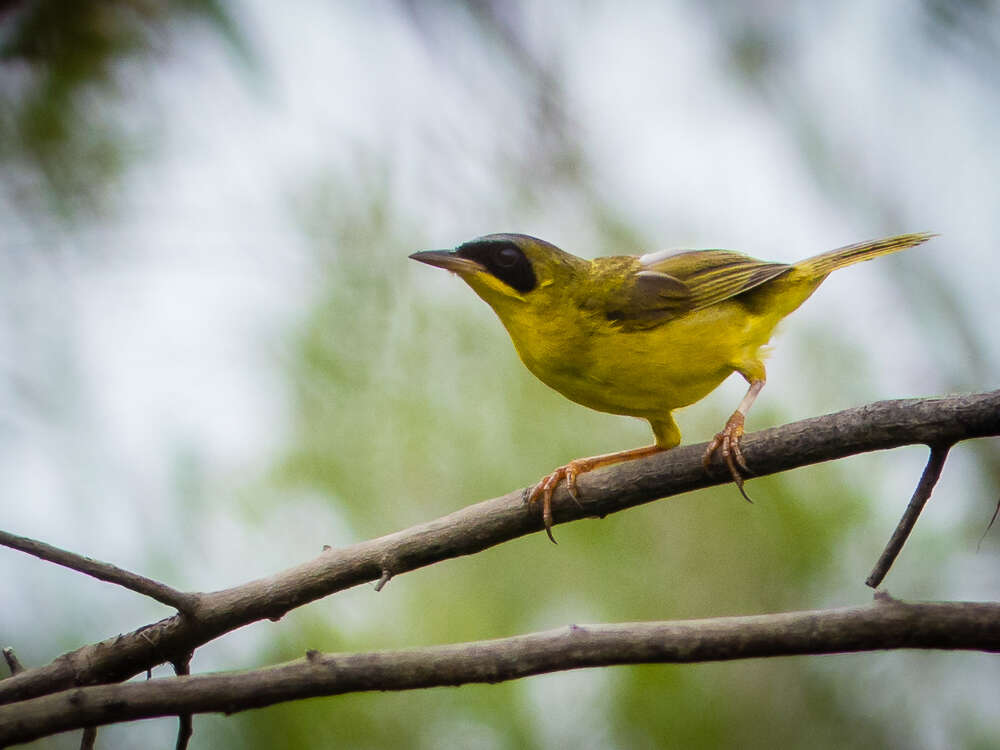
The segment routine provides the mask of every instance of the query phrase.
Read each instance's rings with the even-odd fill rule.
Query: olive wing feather
[[[614,298],[608,300],[607,317],[627,331],[649,329],[689,312],[705,308],[739,295],[783,274],[790,269],[789,265],[758,260],[736,252],[721,250],[703,250],[674,253],[657,253],[641,256],[632,270],[631,279]]]

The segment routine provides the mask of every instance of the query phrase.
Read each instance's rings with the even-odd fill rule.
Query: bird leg
[[[551,541],[556,543],[551,530],[553,524],[552,507],[552,497],[560,482],[565,480],[568,493],[577,504],[582,508],[577,485],[577,476],[598,468],[649,456],[668,449],[659,445],[650,446],[574,460],[556,469],[537,483],[527,496],[527,503],[533,503],[541,499],[543,520],[546,533]]]
[[[747,464],[740,446],[741,439],[744,432],[745,417],[765,383],[764,379],[752,379],[748,391],[736,410],[728,420],[722,431],[715,435],[705,452],[703,459],[705,470],[709,472],[713,455],[718,451],[740,492],[748,502],[752,502],[744,489],[744,477],[740,470],[748,474],[752,473]]]

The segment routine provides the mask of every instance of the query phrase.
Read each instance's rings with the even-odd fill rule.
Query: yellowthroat
[[[734,371],[740,373],[750,385],[745,397],[704,454],[705,470],[718,452],[744,497],[742,472],[750,473],[740,447],[745,417],[767,379],[761,353],[780,321],[800,306],[833,270],[921,244],[935,235],[917,232],[838,248],[791,265],[758,260],[729,250],[666,251],[637,256],[602,257],[588,262],[542,240],[522,234],[490,234],[449,249],[417,252],[408,257],[455,272],[493,309],[505,327],[523,363],[540,380],[573,401],[599,411],[642,418],[650,422],[656,442],[651,446],[571,461],[543,478],[529,494],[530,503],[542,498],[544,529],[553,541],[551,499],[562,479],[573,497],[578,500],[576,477],[583,472],[667,450],[680,444],[680,433],[671,412],[704,398]]]

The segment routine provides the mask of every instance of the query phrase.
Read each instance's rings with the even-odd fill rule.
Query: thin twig
[[[170,617],[140,629],[76,649],[46,665],[0,681],[0,704],[37,697],[73,686],[122,681],[249,623],[282,616],[290,610],[342,590],[380,579],[389,559],[394,577],[451,558],[472,554],[517,537],[544,529],[538,508],[524,504],[522,490],[518,490],[386,536],[322,552],[319,556],[276,574],[221,591],[200,594],[197,612],[188,618]],[[989,393],[931,399],[914,399],[876,403],[747,435],[742,449],[757,474],[763,475],[865,452],[915,444],[931,444],[1000,435],[1000,390]],[[644,459],[584,474],[578,481],[583,508],[578,508],[562,487],[554,496],[553,510],[557,523],[587,516],[601,517],[642,503],[729,481],[724,475],[707,476],[701,462],[705,444],[684,446]]]
[[[0,530],[0,545],[21,551],[47,561],[75,570],[103,581],[115,584],[144,595],[176,609],[181,613],[188,614],[193,612],[198,602],[197,595],[178,591],[164,584],[118,567],[112,564],[100,561],[65,550],[34,539],[16,535]]]
[[[374,590],[377,592],[381,591],[390,580],[392,576],[392,574],[389,569],[384,569],[381,576],[374,586]]]
[[[178,719],[178,733],[175,746],[175,750],[187,750],[190,740],[193,735],[193,715],[189,712],[179,714]],[[190,663],[193,653],[187,653],[184,658],[176,660],[172,662],[176,676],[185,676],[190,675]]]
[[[3,647],[2,652],[12,676],[24,671],[24,668],[22,664],[21,664],[12,647]]]
[[[348,654],[309,653],[303,659],[258,670],[155,679],[151,681],[84,687],[0,707],[0,745],[26,741],[92,723],[108,723],[187,713],[234,712],[292,700],[374,690],[404,690],[475,683],[493,683],[552,672],[591,667],[647,663],[689,663],[791,655],[842,653],[904,648],[959,649],[1000,652],[1000,603],[912,603],[881,597],[868,605],[825,610],[681,621],[568,626],[554,630],[502,639],[403,650]]]
[[[982,544],[1000,514],[1000,498],[998,498],[994,512],[986,528],[977,543],[976,548],[977,553],[979,552]]]
[[[880,585],[902,548],[913,528],[919,515],[930,496],[939,478],[952,444],[931,444],[929,457],[917,486],[897,526],[872,571],[865,582],[869,586],[874,588]]]
[[[95,750],[96,745],[97,733],[98,728],[95,726],[88,726],[83,728],[83,733],[81,739],[80,750]]]

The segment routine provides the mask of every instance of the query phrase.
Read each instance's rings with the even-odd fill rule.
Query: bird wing
[[[632,270],[631,279],[617,295],[608,300],[607,318],[619,324],[626,331],[652,328],[686,313],[714,305],[750,290],[786,272],[791,265],[761,261],[739,253],[723,250],[701,250],[672,253],[657,253],[641,256]]]
[[[582,294],[577,302],[580,308],[598,315],[626,331],[649,329],[691,310],[691,291],[683,281],[665,273],[643,270],[636,256],[617,256],[599,258],[591,262],[590,283],[581,289]]]
[[[682,252],[670,255],[655,254],[640,257],[640,276],[649,272],[669,275],[683,282],[690,290],[691,309],[696,310],[713,305],[748,291],[786,272],[792,266],[785,264],[757,260],[743,254],[724,250],[702,250]]]

